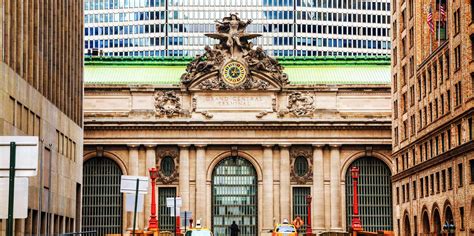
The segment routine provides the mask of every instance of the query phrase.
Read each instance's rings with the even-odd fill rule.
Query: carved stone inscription
[[[196,112],[202,111],[217,110],[230,111],[235,110],[246,111],[272,111],[272,96],[268,95],[252,95],[238,94],[240,95],[232,94],[220,94],[222,95],[214,94],[207,94],[203,95],[196,95]]]

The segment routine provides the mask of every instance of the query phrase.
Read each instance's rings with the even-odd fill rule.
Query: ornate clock
[[[245,82],[247,78],[247,71],[245,66],[241,63],[237,61],[231,61],[223,66],[222,71],[224,81],[228,84],[232,86],[236,86],[241,84]]]

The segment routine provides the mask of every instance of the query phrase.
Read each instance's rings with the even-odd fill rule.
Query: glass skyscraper
[[[213,39],[205,37],[204,33],[215,32],[215,20],[236,12],[242,20],[252,19],[253,23],[247,28],[249,32],[262,34],[264,36],[254,40],[254,44],[265,48],[270,55],[279,56],[388,56],[390,52],[390,0],[84,0],[85,8],[85,53],[109,56],[192,56],[202,53],[204,46],[214,44]]]

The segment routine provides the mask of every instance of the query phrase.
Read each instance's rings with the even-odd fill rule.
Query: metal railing
[[[58,235],[63,236],[70,236],[77,235],[92,236],[96,236],[97,234],[97,232],[95,231],[84,231],[80,232],[72,232],[60,234]]]

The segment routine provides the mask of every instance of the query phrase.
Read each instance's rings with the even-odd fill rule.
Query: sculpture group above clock
[[[222,18],[222,21],[216,21],[216,33],[212,33],[204,34],[209,37],[220,41],[212,47],[206,46],[204,55],[198,55],[187,65],[186,72],[181,77],[181,83],[186,89],[193,90],[278,90],[285,86],[288,82],[287,75],[283,72],[283,68],[276,59],[272,58],[266,54],[263,48],[254,46],[250,40],[261,36],[260,34],[246,33],[245,31],[251,20],[244,22],[235,14],[230,14],[230,16]]]

